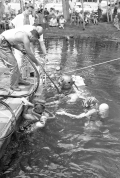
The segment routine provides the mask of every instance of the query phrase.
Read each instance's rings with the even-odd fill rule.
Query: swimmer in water
[[[86,118],[87,120],[86,124],[85,122],[85,127],[88,128],[94,128],[102,126],[102,121],[103,123],[104,119],[108,117],[109,113],[109,108],[108,104],[104,103],[103,103],[99,105],[96,99],[96,102],[95,100],[91,100],[91,102],[90,103],[87,101],[90,101],[90,97],[89,99],[87,99],[85,103],[87,107],[90,106],[90,109],[89,109],[83,113],[79,114],[80,115],[75,115],[68,113],[64,111],[60,111],[56,112],[56,114],[61,115],[65,115],[71,117],[73,119],[79,119]],[[87,105],[88,103],[90,104],[88,105]]]
[[[34,104],[28,101],[27,99],[23,98],[22,97],[22,101],[25,106],[23,114],[24,119],[25,117],[25,122],[22,130],[26,130],[31,127],[35,129],[30,129],[33,130],[34,130],[38,128],[42,128],[46,126],[45,125],[48,119],[54,118],[54,117],[47,109],[46,111],[45,105],[45,101],[43,100],[34,100]]]

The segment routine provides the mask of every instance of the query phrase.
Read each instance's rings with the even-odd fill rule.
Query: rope
[[[66,72],[63,72],[66,74],[71,73],[77,71],[86,69],[97,66],[108,63],[115,61],[120,60],[120,58],[115,58],[117,59],[114,59],[107,61],[96,64],[91,65],[86,67],[84,67],[77,69]]]

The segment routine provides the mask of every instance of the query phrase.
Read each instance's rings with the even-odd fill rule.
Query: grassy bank
[[[80,37],[96,37],[100,38],[101,37],[108,38],[108,39],[120,41],[119,38],[120,40],[120,31],[117,30],[113,25],[114,24],[110,24],[106,22],[102,22],[97,25],[92,25],[94,24],[87,25],[85,30],[83,30],[82,25],[78,26],[74,25],[66,24],[65,29],[60,29],[57,27],[50,27],[49,29],[45,29],[44,32],[44,38],[56,38],[71,37],[75,38]]]

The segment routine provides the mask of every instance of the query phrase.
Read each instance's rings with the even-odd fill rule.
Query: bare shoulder
[[[26,32],[18,31],[18,33],[17,31],[15,35],[16,39],[20,39],[20,41],[23,41],[21,42],[28,40],[29,40],[29,36]]]

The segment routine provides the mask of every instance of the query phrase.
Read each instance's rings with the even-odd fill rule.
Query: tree
[[[63,12],[65,20],[68,21],[70,17],[69,10],[69,0],[62,0]]]
[[[3,1],[0,1],[0,20],[1,22],[4,12],[4,8]]]

